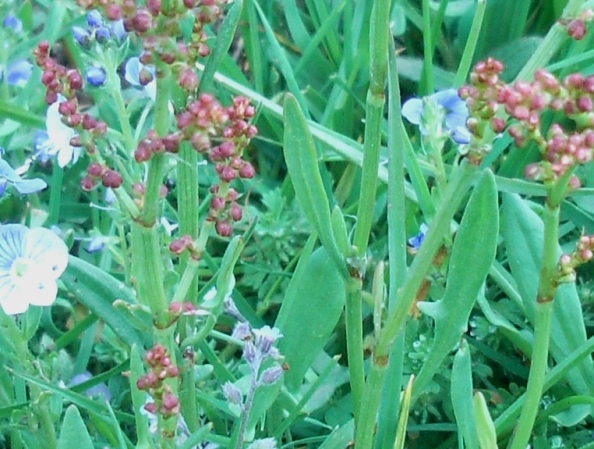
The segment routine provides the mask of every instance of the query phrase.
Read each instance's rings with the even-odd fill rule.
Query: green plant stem
[[[124,138],[124,144],[127,151],[131,154],[134,149],[135,142],[133,132],[130,123],[130,118],[123,99],[121,86],[120,77],[117,71],[119,62],[116,57],[116,52],[108,50],[99,54],[99,58],[101,59],[106,71],[107,77],[106,87],[113,100],[120,125]]]
[[[397,291],[394,307],[390,311],[375,348],[370,372],[367,378],[364,395],[367,405],[361,409],[360,425],[356,427],[355,449],[370,449],[372,445],[375,422],[382,390],[382,386],[386,372],[393,344],[397,336],[403,328],[407,317],[415,299],[416,294],[444,237],[449,231],[451,221],[460,203],[471,184],[477,168],[464,160],[459,168],[453,173],[443,199],[431,223],[422,245],[407,273],[406,282]]]
[[[59,166],[57,159],[53,159],[52,172],[49,206],[49,214],[47,222],[47,226],[53,225],[58,223],[60,216],[61,199],[62,193],[64,172],[63,168]]]
[[[465,81],[469,73],[480,33],[486,8],[486,0],[478,0],[477,2],[472,24],[469,34],[459,66],[455,76],[453,87],[460,87]]]
[[[426,95],[433,92],[433,68],[432,64],[433,58],[433,51],[431,27],[430,4],[429,0],[422,0],[423,39],[423,69],[419,89],[420,90],[419,94]]]
[[[362,347],[363,343],[362,316],[362,306],[361,293],[362,283],[361,279],[352,278],[347,280],[345,285],[346,291],[346,305],[345,310],[346,332],[348,360],[350,387],[353,399],[353,413],[355,420],[355,425],[357,425],[361,408],[363,405],[363,393],[365,385],[364,368],[364,360]]]
[[[381,140],[381,129],[385,99],[385,89],[387,74],[387,65],[389,26],[388,21],[390,4],[390,0],[376,0],[373,5],[370,29],[370,83],[367,95],[366,110],[366,122],[364,142],[361,185],[357,213],[357,225],[355,229],[354,242],[359,260],[363,260],[367,251],[368,242],[371,229],[375,200]],[[349,371],[354,403],[353,408],[356,428],[364,385],[362,328],[361,279],[356,278],[362,274],[358,274],[347,282],[346,318],[347,324],[347,345],[349,357]]]
[[[179,155],[181,160],[177,166],[177,172],[178,210],[179,230],[180,236],[189,235],[194,241],[198,236],[198,231],[199,227],[198,218],[198,206],[199,200],[198,181],[198,153],[186,142],[181,144]],[[187,292],[181,300],[188,300],[196,304],[197,300],[196,296],[198,289],[198,279],[194,276],[191,283],[188,287],[189,295],[186,299]],[[180,258],[180,269],[183,273],[191,260],[189,252],[185,251]],[[181,340],[185,339],[188,335],[183,335],[185,331],[180,328],[181,336]]]
[[[543,393],[566,377],[567,373],[581,363],[584,358],[589,356],[594,350],[594,337],[591,337],[581,345],[565,359],[550,370],[545,379],[543,389]],[[516,421],[526,396],[525,392],[497,418],[495,423],[497,434],[500,439],[508,433]]]
[[[550,339],[553,300],[557,285],[557,259],[559,224],[559,204],[552,205],[547,202],[543,211],[544,233],[544,243],[541,268],[536,303],[536,312],[534,328],[534,341],[529,375],[525,399],[517,426],[509,447],[511,449],[524,449],[528,444],[533,428],[544,386]]]
[[[566,25],[562,25],[558,20],[552,26],[549,31],[532,56],[527,62],[517,76],[516,79],[527,80],[531,78],[535,71],[539,68],[545,67],[557,52],[562,44],[568,39],[567,29]],[[582,8],[586,0],[569,0],[562,14],[562,18],[575,18]]]
[[[405,185],[404,158],[406,132],[402,123],[400,89],[396,62],[396,58],[389,58],[388,69],[388,85],[389,89],[388,108],[388,204],[387,211],[388,229],[389,279],[388,302],[388,311],[395,307],[398,288],[405,283],[407,269],[405,215],[401,212],[405,209]],[[404,331],[398,337],[390,355],[389,363],[383,387],[383,393],[379,409],[376,448],[392,448],[396,434],[396,427],[394,423],[398,421],[398,415],[404,355]],[[390,41],[390,54],[395,54],[394,42]]]

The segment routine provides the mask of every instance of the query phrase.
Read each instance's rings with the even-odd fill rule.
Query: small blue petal
[[[125,38],[127,33],[126,32],[125,27],[124,29],[123,19],[122,19],[111,22],[110,27],[111,33],[120,41],[121,41]]]
[[[3,27],[13,29],[16,33],[20,33],[22,30],[22,22],[16,16],[12,14],[9,14],[4,18],[3,23]]]
[[[101,67],[93,66],[86,69],[86,78],[88,83],[93,86],[96,87],[103,85],[106,79],[106,71]]]
[[[111,35],[111,32],[109,28],[105,26],[100,26],[102,27],[97,28],[95,32],[95,37],[98,43],[103,43],[110,39]]]
[[[102,237],[95,237],[90,240],[85,247],[85,251],[91,254],[97,252],[102,251],[105,246],[105,239]]]
[[[93,27],[99,27],[103,25],[103,19],[101,13],[97,10],[91,10],[87,15],[87,22],[88,26]]]
[[[4,193],[8,184],[8,181],[5,179],[0,178],[0,197],[3,196]]]
[[[12,183],[20,181],[21,179],[11,166],[4,160],[0,160],[0,178],[6,179],[8,181]]]
[[[73,26],[72,31],[73,37],[75,40],[79,45],[84,46],[88,45],[90,41],[90,33],[85,29],[77,26]]]
[[[20,60],[13,63],[8,66],[6,80],[9,85],[15,86],[19,86],[25,84],[31,76],[33,65],[26,60]]]
[[[107,188],[105,191],[104,199],[107,205],[113,205],[117,199],[117,198],[113,189],[111,188]]]
[[[136,86],[140,86],[139,76],[142,65],[140,62],[138,57],[132,57],[126,62],[124,70],[125,74],[125,79],[131,84]]]
[[[26,180],[20,180],[14,183],[14,186],[20,194],[31,194],[42,190],[46,188],[47,186],[46,182],[38,178]]]
[[[425,237],[427,230],[428,232],[428,227],[424,222],[420,227],[419,232],[418,234],[409,239],[408,240],[409,245],[414,249],[418,250],[420,247]]]
[[[411,98],[404,103],[401,111],[403,116],[411,123],[416,125],[420,125],[422,121],[423,109],[424,109],[422,100],[418,98]]]

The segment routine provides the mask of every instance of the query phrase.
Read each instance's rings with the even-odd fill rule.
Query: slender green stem
[[[433,51],[431,27],[430,4],[430,0],[422,0],[423,39],[423,70],[419,88],[419,93],[423,95],[429,94],[433,92]]]
[[[559,226],[559,205],[552,206],[547,202],[543,211],[544,233],[544,244],[538,290],[536,301],[536,313],[534,329],[534,342],[529,375],[525,399],[515,433],[509,446],[510,449],[524,449],[528,444],[533,428],[544,386],[550,339],[553,299],[557,286],[557,253]]]
[[[99,55],[102,59],[103,64],[105,68],[107,76],[107,81],[106,86],[110,96],[114,103],[116,112],[124,138],[124,144],[127,151],[131,154],[134,149],[134,137],[130,122],[130,118],[125,106],[122,94],[120,75],[117,73],[118,65],[115,52],[108,51]]]
[[[478,168],[464,161],[462,165],[453,174],[443,199],[431,223],[422,245],[409,270],[404,285],[397,290],[394,306],[390,311],[384,327],[376,345],[370,372],[368,376],[363,396],[366,401],[365,407],[361,408],[360,423],[356,428],[355,449],[370,449],[372,444],[376,417],[382,392],[382,387],[394,341],[403,328],[405,321],[414,302],[416,293],[430,266],[433,258],[448,231],[453,217],[470,185]]]
[[[60,216],[61,199],[62,193],[64,172],[63,168],[59,166],[58,161],[54,159],[52,169],[52,176],[50,193],[48,222],[47,225],[53,225],[58,223]]]
[[[475,12],[471,28],[469,34],[459,66],[455,76],[453,87],[460,87],[465,81],[469,73],[480,33],[486,8],[486,0],[477,0]]]
[[[181,302],[185,301],[189,291],[190,291],[191,287],[196,279],[196,275],[198,271],[199,264],[199,260],[191,258],[186,266],[181,279],[177,287],[174,295],[171,302]]]
[[[388,310],[392,310],[395,306],[398,287],[405,283],[407,269],[405,216],[402,212],[405,208],[404,150],[405,146],[405,131],[402,123],[400,90],[396,62],[396,58],[389,58],[388,73],[389,100],[388,119],[388,206],[387,210],[388,230],[389,275]],[[378,430],[375,448],[392,448],[396,434],[396,427],[394,423],[398,421],[398,414],[404,354],[404,331],[399,336],[390,355],[378,417]],[[390,54],[395,54],[394,44],[391,40]]]
[[[177,166],[178,215],[180,235],[189,235],[194,241],[198,236],[199,225],[198,220],[198,204],[199,200],[198,183],[198,153],[187,143],[182,143],[179,154],[181,160]],[[185,270],[190,258],[189,253],[185,252],[180,259],[180,271]],[[197,290],[198,285],[195,279],[189,289],[191,293],[189,300],[194,301],[197,299],[194,294]]]
[[[545,379],[543,389],[543,393],[566,377],[567,373],[573,369],[594,351],[594,337],[591,337],[577,348],[566,358],[550,370]],[[499,439],[510,431],[512,427],[517,421],[517,417],[524,402],[526,393],[520,397],[499,416],[495,421],[496,428]]]
[[[387,63],[389,28],[388,21],[390,4],[390,0],[375,0],[371,15],[370,38],[370,83],[367,95],[366,112],[366,124],[364,142],[361,185],[357,213],[357,225],[355,229],[354,242],[359,259],[363,259],[366,253],[371,229],[377,182],[377,174],[381,141],[381,129],[385,99],[385,89],[387,74]],[[349,358],[349,367],[351,387],[354,403],[355,427],[357,425],[364,384],[362,327],[361,280],[353,278],[347,285],[346,315],[347,325],[347,343]]]
[[[365,386],[364,367],[364,360],[362,346],[363,339],[362,320],[362,308],[361,293],[362,281],[359,279],[351,278],[346,283],[346,302],[345,313],[347,345],[348,361],[351,391],[353,399],[353,412],[356,424],[358,421],[360,410],[363,405],[363,391]]]

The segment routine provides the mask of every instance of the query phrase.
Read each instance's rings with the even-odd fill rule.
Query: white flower
[[[68,249],[65,243],[52,231],[42,228],[29,229],[22,225],[16,224],[0,225],[0,303],[5,313],[12,315],[25,312],[30,305],[43,306],[50,306],[55,301],[58,289],[56,281],[64,271],[68,263]]]
[[[70,143],[71,139],[77,136],[76,131],[63,123],[58,109],[61,102],[66,101],[65,97],[59,96],[57,101],[52,104],[48,109],[46,115],[46,128],[47,138],[40,138],[41,141],[36,143],[37,156],[43,160],[47,160],[49,156],[57,155],[57,161],[59,166],[63,168],[70,162],[76,163],[81,152],[81,147],[73,147]]]

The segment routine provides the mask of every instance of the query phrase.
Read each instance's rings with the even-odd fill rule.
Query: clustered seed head
[[[576,278],[575,268],[590,261],[594,258],[594,235],[582,235],[578,240],[575,250],[570,254],[565,254],[561,255],[558,265],[558,282],[574,282]]]
[[[485,134],[489,125],[494,132],[501,133],[506,127],[506,121],[499,112],[501,108],[515,121],[506,129],[517,147],[523,147],[529,142],[535,143],[540,150],[543,162],[528,165],[525,170],[525,177],[547,183],[552,182],[562,176],[572,167],[589,162],[594,156],[594,76],[586,77],[580,74],[572,74],[561,80],[543,69],[536,70],[532,82],[520,80],[508,85],[498,78],[503,68],[501,63],[491,58],[483,62],[478,63],[471,75],[471,85],[460,88],[460,97],[466,100],[471,118],[467,122],[472,135],[480,140]],[[541,115],[546,111],[561,112],[575,123],[575,130],[568,131],[556,122],[546,130],[542,129]],[[571,188],[579,187],[579,180],[575,177],[571,177],[569,183]]]
[[[177,397],[172,393],[170,388],[165,384],[165,380],[169,378],[175,378],[179,376],[179,369],[172,363],[167,351],[163,346],[156,344],[153,348],[147,351],[145,355],[145,361],[149,368],[149,372],[139,378],[136,384],[139,390],[147,391],[155,401],[145,406],[146,410],[152,413],[160,413],[165,417],[170,417],[179,413],[179,402]]]
[[[42,83],[47,89],[45,98],[46,104],[51,105],[56,101],[59,94],[69,99],[73,99],[78,91],[83,87],[83,79],[79,71],[75,69],[69,69],[57,63],[50,55],[50,49],[49,44],[46,40],[40,42],[33,52],[36,63],[42,71],[41,79]]]
[[[179,144],[183,137],[181,133],[172,133],[160,138],[154,130],[148,130],[146,137],[139,142],[133,156],[137,162],[144,162],[149,160],[153,154],[159,154],[167,152],[174,154],[179,151]]]
[[[118,172],[113,169],[109,168],[102,164],[97,162],[93,162],[88,166],[86,175],[83,178],[80,183],[81,187],[84,191],[89,191],[93,189],[97,181],[101,180],[102,185],[107,188],[115,189],[120,187],[123,181],[122,177]]]
[[[238,197],[237,191],[232,188],[228,188],[225,194],[220,193],[219,185],[213,185],[210,190],[213,195],[210,204],[207,220],[211,221],[215,223],[215,229],[218,235],[225,237],[231,236],[233,231],[233,222],[241,221],[242,215],[242,208],[236,201]]]

